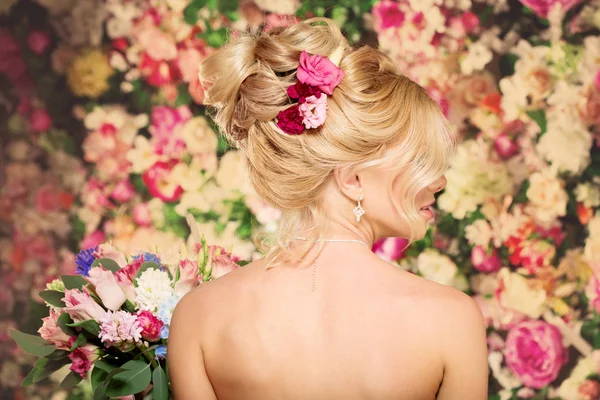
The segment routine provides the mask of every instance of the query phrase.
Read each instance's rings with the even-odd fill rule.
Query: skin
[[[265,271],[265,261],[261,259],[216,280],[202,285],[184,297],[176,308],[171,325],[168,353],[169,371],[176,400],[209,399],[229,400],[336,399],[401,399],[482,400],[487,398],[487,351],[485,325],[479,309],[470,297],[457,290],[421,278],[381,260],[366,247],[356,243],[326,243],[318,259],[315,292],[311,286],[312,272],[310,260],[299,265],[284,264]],[[384,168],[374,168],[351,175],[336,171],[332,176],[325,194],[331,224],[323,237],[341,239],[359,239],[370,245],[379,238],[409,236],[408,225],[397,213],[383,183],[392,178]],[[416,204],[425,206],[432,203],[435,193],[443,189],[447,180],[442,176],[419,193]],[[351,211],[361,193],[366,214],[357,224]],[[428,216],[422,212],[417,239],[426,233]],[[393,196],[402,196],[401,177],[393,180]]]

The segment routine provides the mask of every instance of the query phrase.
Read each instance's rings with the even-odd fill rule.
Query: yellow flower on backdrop
[[[108,80],[114,72],[114,69],[110,66],[108,57],[106,53],[100,49],[88,49],[84,50],[75,57],[67,70],[67,81],[70,88],[75,95],[96,98],[105,93],[109,88]]]

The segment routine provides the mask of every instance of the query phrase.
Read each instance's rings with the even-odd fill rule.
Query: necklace
[[[318,237],[315,242],[315,247],[314,245],[316,255],[312,264],[312,270],[311,285],[313,293],[316,289],[316,273],[318,254],[319,242],[341,243],[356,243],[361,244],[368,248],[370,247],[364,241],[356,239],[327,239],[323,240]],[[295,237],[291,240],[303,240],[305,241],[309,239],[303,237]]]

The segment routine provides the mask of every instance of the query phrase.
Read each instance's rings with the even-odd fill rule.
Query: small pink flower
[[[52,121],[48,113],[43,109],[34,109],[29,116],[29,122],[31,129],[35,132],[43,132],[48,130],[52,125]]]
[[[88,277],[84,277],[85,280],[93,286],[96,293],[106,308],[110,310],[118,310],[126,302],[126,296],[119,284],[115,276],[111,271],[107,270],[100,266],[89,269]]]
[[[141,336],[142,328],[139,323],[137,316],[125,311],[109,311],[104,314],[100,320],[100,332],[98,336],[101,340],[108,347],[114,346],[124,352],[131,351],[142,338]]]
[[[298,18],[292,15],[286,15],[273,13],[269,13],[269,14],[265,16],[265,23],[264,32],[267,32],[272,29],[279,27],[284,27],[296,24],[301,21]]]
[[[138,66],[142,75],[146,78],[146,82],[151,86],[160,87],[164,86],[172,82],[176,79],[176,72],[174,67],[167,62],[163,61],[157,61],[153,59],[148,55],[144,53]]]
[[[119,251],[111,245],[106,243],[98,244],[98,250],[93,253],[94,258],[98,259],[101,258],[106,258],[110,259],[114,261],[122,268],[126,266],[127,262],[125,257],[123,253]]]
[[[177,64],[179,68],[183,82],[190,82],[196,78],[197,78],[199,66],[202,60],[202,56],[200,52],[193,48],[182,49],[178,54]]]
[[[184,190],[180,185],[173,184],[171,178],[171,172],[178,162],[175,159],[170,162],[165,162],[161,161],[157,162],[143,174],[142,178],[147,187],[150,194],[151,195],[160,199],[165,202],[173,202],[179,200],[183,194]]]
[[[192,116],[191,112],[188,106],[181,106],[177,108],[174,108],[166,106],[156,106],[152,108],[151,117],[151,125],[149,130],[153,137],[159,139],[163,138],[167,139],[173,136],[175,129],[177,128],[189,120]]]
[[[118,202],[125,203],[132,199],[136,193],[135,189],[128,178],[117,183],[114,187],[109,196]]]
[[[160,337],[160,333],[162,326],[163,328],[164,323],[155,316],[149,311],[144,310],[140,311],[136,314],[138,325],[142,328],[141,335],[142,339],[151,342],[157,341]]]
[[[309,85],[316,86],[322,91],[329,95],[333,95],[333,90],[341,81],[344,75],[343,71],[327,58],[317,55],[310,55],[305,51],[303,51],[300,56],[300,64],[297,70],[297,79],[301,82]]]
[[[59,206],[59,202],[58,193],[56,193],[56,188],[53,184],[48,183],[39,188],[35,195],[35,200],[36,210],[41,214],[46,214],[57,209]]]
[[[528,7],[534,11],[538,15],[546,19],[550,10],[557,4],[561,4],[564,13],[574,6],[582,2],[584,0],[519,0],[522,4]]]
[[[372,11],[371,11],[375,21],[374,26],[376,32],[379,33],[389,28],[398,27],[402,26],[405,20],[405,13],[401,11],[400,4],[394,1],[386,0],[379,1],[373,5]]]
[[[208,246],[208,253],[209,253],[207,266],[205,266],[211,270],[211,276],[214,278],[218,278],[240,267],[236,262],[237,260],[228,252],[223,248],[219,246]]]
[[[495,138],[494,143],[494,148],[500,157],[504,160],[510,159],[519,152],[519,146],[505,134],[500,134]]]
[[[105,236],[103,232],[99,230],[97,230],[92,233],[86,236],[80,243],[80,248],[85,249],[94,247],[102,243],[106,240]]]
[[[150,210],[147,203],[140,203],[134,207],[132,214],[135,223],[141,226],[151,226],[152,222],[151,216],[150,214]]]
[[[563,365],[567,359],[567,354],[562,344],[562,338],[559,330],[554,326],[539,320],[521,322],[510,330],[506,339],[505,359],[507,364],[513,373],[528,387],[535,389],[541,389],[556,379]]]
[[[195,76],[190,82],[188,88],[188,92],[191,96],[193,100],[196,104],[202,105],[205,97],[205,92],[204,88],[200,82],[198,76]]]
[[[408,240],[403,238],[384,238],[374,243],[373,248],[373,252],[381,258],[389,262],[395,261],[402,258],[404,252],[408,244]]]
[[[476,246],[472,249],[471,256],[471,260],[474,267],[479,271],[485,273],[491,273],[496,272],[502,268],[502,263],[500,257],[499,257],[495,248],[491,248],[488,252],[481,246]]]
[[[325,122],[327,106],[327,97],[325,93],[321,93],[320,97],[311,96],[306,98],[305,102],[299,105],[299,113],[303,118],[302,122],[307,129],[320,127]]]
[[[43,324],[41,328],[39,328],[38,332],[43,339],[47,342],[56,346],[57,349],[62,350],[67,350],[71,347],[69,344],[70,336],[63,332],[61,328],[57,324],[58,319],[62,313],[49,309],[49,317],[42,318]]]
[[[94,362],[98,359],[100,355],[100,351],[98,347],[94,345],[90,344],[86,344],[85,346],[79,347],[69,354],[68,356],[72,363],[70,370],[75,372],[79,374],[82,378],[86,378],[87,374]],[[69,348],[75,340],[74,336],[70,341]]]
[[[600,398],[600,384],[596,381],[591,380],[587,379],[579,386],[578,392],[583,400],[595,400]]]
[[[31,31],[27,39],[28,45],[32,52],[39,55],[45,52],[50,45],[51,42],[49,34],[47,32],[39,31]]]
[[[193,261],[186,259],[184,259],[179,261],[179,278],[174,287],[175,294],[179,296],[183,296],[184,295],[199,284],[200,278],[198,274],[199,268],[197,261]]]
[[[95,302],[87,292],[76,289],[65,289],[63,301],[65,302],[66,306],[63,310],[70,315],[74,322],[78,322],[92,319],[96,321],[100,321],[101,317],[106,313],[99,304]]]
[[[141,48],[145,50],[151,58],[158,61],[167,60],[165,61],[174,60],[177,56],[177,48],[174,38],[153,24],[149,19],[145,19],[135,27],[133,32],[137,39]]]
[[[464,28],[467,33],[471,33],[476,30],[479,26],[480,22],[479,18],[477,15],[470,11],[466,11],[462,16],[461,18]]]
[[[585,294],[588,300],[590,307],[596,310],[596,312],[600,313],[600,280],[597,276],[592,276],[587,285],[585,289]]]

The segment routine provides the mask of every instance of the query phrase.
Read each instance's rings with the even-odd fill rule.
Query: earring
[[[361,201],[363,200],[363,196],[362,195],[357,199],[358,204],[356,208],[354,208],[353,212],[356,218],[356,222],[360,222],[361,216],[365,214],[365,212],[361,205]]]

